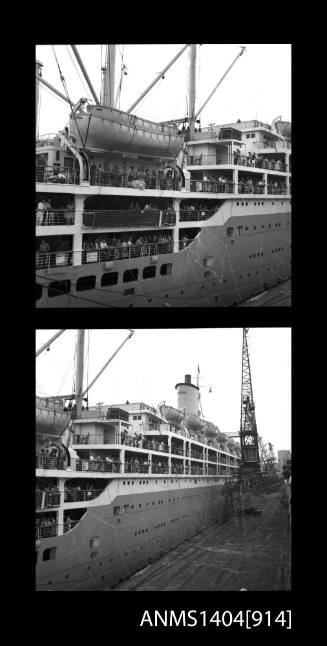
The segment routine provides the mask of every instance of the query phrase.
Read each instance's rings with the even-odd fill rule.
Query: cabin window
[[[251,138],[254,138],[255,137],[255,133],[251,133]]]
[[[60,281],[55,281],[51,283],[50,284],[48,288],[48,294],[49,298],[62,295],[63,294],[67,294],[70,292],[70,288],[71,284],[70,280],[64,280]]]
[[[56,557],[56,552],[57,548],[56,547],[52,547],[44,550],[43,555],[43,561],[52,560],[54,560]]]
[[[143,279],[151,278],[155,277],[156,273],[156,266],[152,265],[152,266],[145,267],[143,271]]]
[[[110,272],[103,274],[101,278],[101,287],[112,285],[114,285],[118,283],[118,272]]]
[[[161,265],[160,270],[160,274],[163,275],[170,275],[172,274],[172,270],[173,264],[171,263],[168,263]]]
[[[124,295],[133,295],[135,293],[135,289],[133,288],[128,288],[130,289],[125,289],[124,291]],[[128,307],[132,307],[133,306],[132,304]]]
[[[56,161],[59,161],[59,151],[56,151]]]
[[[136,281],[138,278],[138,269],[129,269],[131,270],[126,270],[123,275],[123,282],[127,282]]]
[[[227,236],[229,237],[234,235],[234,228],[232,227],[228,227],[227,230]]]
[[[99,547],[100,543],[100,537],[93,537],[90,539],[89,546],[91,548]]]
[[[248,133],[247,135],[246,133],[246,138],[250,138],[250,133]]]
[[[36,284],[35,300],[39,300],[42,296],[42,285],[38,284]]]
[[[120,506],[114,506],[113,511],[113,515],[116,516],[120,514]]]
[[[96,280],[96,276],[94,275],[90,275],[92,276],[83,276],[77,280],[76,285],[76,291],[83,291],[93,289],[95,288]]]

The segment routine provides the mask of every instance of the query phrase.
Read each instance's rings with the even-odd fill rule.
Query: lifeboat
[[[186,414],[185,417],[185,421],[187,428],[193,431],[203,431],[204,425],[204,421],[198,416],[194,414]]]
[[[161,406],[160,407],[160,411],[163,417],[164,417],[175,424],[179,424],[183,419],[185,414],[181,411],[170,406],[163,405]]]
[[[175,159],[180,151],[184,143],[184,137],[177,134],[177,127],[155,123],[107,106],[95,105],[88,105],[85,113],[81,110],[75,112],[75,116],[70,118],[70,133],[76,140],[76,146],[105,151],[127,152],[164,157],[168,159]]]
[[[71,418],[71,411],[64,411],[63,403],[50,401],[45,398],[36,397],[36,433],[46,435],[57,437],[61,435],[68,425]]]
[[[291,137],[291,122],[279,120],[275,123],[275,127],[276,127],[278,133],[283,136],[290,139]]]
[[[210,422],[204,421],[204,426],[203,431],[204,429],[204,434],[209,438],[214,439],[212,438],[217,438],[219,431],[218,427],[214,425],[214,424]]]

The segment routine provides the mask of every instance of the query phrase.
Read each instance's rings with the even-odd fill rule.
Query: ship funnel
[[[185,375],[185,382],[176,384],[175,388],[177,391],[177,408],[183,411],[188,414],[198,416],[199,402],[199,388],[191,383],[191,375]]]

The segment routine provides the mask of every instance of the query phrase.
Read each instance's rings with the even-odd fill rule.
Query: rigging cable
[[[64,88],[66,96],[71,108],[72,115],[74,119],[77,130],[84,149],[85,149],[85,143],[81,135],[77,122],[75,113],[73,107],[73,105],[69,96],[69,95],[65,80],[61,70],[59,64],[55,51],[54,47],[52,44],[52,48],[58,68],[60,76],[60,79]]]
[[[67,45],[66,44],[66,48],[72,62],[76,71],[83,86],[83,88],[85,91],[87,95],[89,91],[85,84],[85,83],[79,71],[78,67],[77,67],[73,58],[71,54]]]

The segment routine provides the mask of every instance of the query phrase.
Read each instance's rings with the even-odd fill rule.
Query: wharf
[[[214,524],[193,538],[186,541],[139,572],[110,590],[119,591],[236,591],[244,588],[249,591],[290,590],[291,534],[288,512],[280,501],[280,491],[255,496],[256,506],[262,513],[256,516],[244,515],[240,517],[236,515],[221,525]]]
[[[236,306],[237,307],[291,307],[291,279],[290,279],[268,290],[263,292],[248,300]]]

